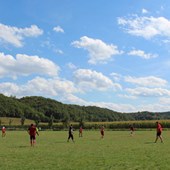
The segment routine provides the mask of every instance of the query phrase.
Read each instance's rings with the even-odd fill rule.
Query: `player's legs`
[[[71,134],[69,133],[68,139],[67,141],[68,143],[71,137]]]
[[[159,137],[160,139],[163,144],[163,138],[162,140],[161,132],[157,132],[155,142],[156,143],[158,139]]]
[[[33,147],[36,143],[36,139],[34,135],[33,138]]]
[[[161,143],[163,143],[163,139],[160,133],[159,137],[161,141]]]
[[[2,132],[2,137],[5,137],[6,133],[4,132]]]
[[[101,138],[104,138],[104,133],[105,132],[101,131]]]
[[[155,143],[157,142],[158,138],[157,134],[156,136]]]
[[[35,136],[30,136],[30,142],[31,146],[34,146],[35,142]]]

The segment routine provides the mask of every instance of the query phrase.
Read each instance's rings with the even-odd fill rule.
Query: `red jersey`
[[[82,133],[83,129],[84,128],[80,127],[79,132]]]
[[[36,127],[34,126],[30,126],[28,130],[30,135],[31,136],[35,136],[36,134]]]
[[[158,123],[157,126],[157,132],[162,132],[162,127],[160,123]]]
[[[4,126],[2,129],[2,133],[5,133],[6,129]]]
[[[101,127],[100,131],[103,132],[104,132],[104,127]]]

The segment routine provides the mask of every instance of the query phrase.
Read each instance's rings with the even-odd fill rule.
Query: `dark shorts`
[[[69,135],[68,139],[70,139],[70,137],[73,141],[74,138],[72,133],[69,133]]]
[[[101,131],[101,135],[104,136],[104,131]]]
[[[161,136],[161,132],[157,132],[157,136]]]
[[[35,135],[30,135],[30,140],[35,140]]]

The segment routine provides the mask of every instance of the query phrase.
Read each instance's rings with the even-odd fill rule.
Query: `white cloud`
[[[126,83],[127,82],[142,86],[151,87],[158,87],[165,86],[167,85],[167,81],[163,79],[156,77],[152,76],[144,77],[135,78],[137,77],[126,76],[124,79]]]
[[[128,95],[124,94],[119,94],[118,96],[122,98],[131,99],[135,100],[136,99],[138,98],[135,96]]]
[[[54,52],[58,54],[63,54],[63,51],[59,49],[54,49]]]
[[[70,104],[84,105],[88,105],[88,102],[72,94],[65,94],[60,97],[61,101],[66,102],[68,102],[69,104],[72,103]]]
[[[118,46],[116,46],[112,44],[109,45],[98,39],[93,39],[86,36],[84,36],[80,38],[80,41],[76,41],[72,42],[73,47],[82,48],[88,51],[90,59],[88,61],[90,64],[105,63],[109,61],[112,57],[114,55],[118,55],[122,53],[122,51],[119,51],[117,47]]]
[[[70,95],[74,93],[79,92],[77,88],[75,87],[73,82],[67,80],[63,80],[58,78],[52,78],[46,79],[41,77],[37,77],[29,81],[24,84],[16,84],[8,82],[6,83],[0,83],[0,93],[2,93],[8,96],[13,95],[20,97],[29,95],[30,96],[35,95],[48,96],[52,97],[53,96],[63,96]]]
[[[159,103],[163,105],[169,106],[170,108],[170,97],[162,97],[159,99]],[[170,110],[170,109],[169,108],[169,110]]]
[[[132,105],[128,104],[120,104],[108,102],[109,103],[105,102],[91,102],[90,105],[93,105],[104,108],[108,108],[108,109],[120,112],[132,112],[136,111],[136,107]]]
[[[147,10],[143,8],[142,11],[143,14],[145,14],[149,12]]]
[[[133,50],[129,52],[128,55],[134,56],[138,56],[144,59],[149,59],[158,57],[158,55],[149,53],[145,53],[144,51],[140,50]]]
[[[74,65],[74,64],[70,62],[70,63],[67,64],[68,68],[73,69],[73,70],[76,69],[78,68]]]
[[[15,78],[18,76],[25,76],[33,74],[47,75],[50,76],[57,76],[60,69],[56,64],[49,60],[44,58],[40,58],[39,56],[30,56],[23,54],[17,54],[15,59],[13,56],[9,55],[5,55],[4,53],[0,53],[0,77],[11,77]]]
[[[161,88],[150,88],[142,87],[138,87],[133,89],[131,88],[124,89],[127,91],[127,92],[134,96],[150,97],[159,97],[166,96],[170,96],[170,90],[165,89]]]
[[[18,96],[19,95],[21,90],[20,86],[16,85],[18,84],[7,82],[2,82],[4,83],[0,83],[0,93],[5,94],[3,95],[9,96],[13,95],[14,97],[14,95]]]
[[[103,73],[98,72],[88,69],[79,69],[74,72],[74,76],[76,84],[81,88],[86,91],[94,89],[104,91],[109,89],[113,90],[117,89],[121,89],[121,85],[117,83],[113,83],[112,80],[102,74]]]
[[[110,74],[114,80],[115,81],[120,81],[122,77],[122,75],[117,73],[112,73]]]
[[[31,25],[31,27],[21,28],[13,27],[5,25],[0,23],[0,40],[3,42],[8,43],[17,47],[21,47],[23,46],[23,42],[22,42],[25,37],[36,37],[42,34],[43,34],[43,30],[39,29],[36,25]]]
[[[87,104],[88,105],[93,105],[104,108],[108,108],[108,109],[120,112],[128,113],[129,112],[147,111],[154,112],[158,112],[169,111],[170,109],[170,105],[168,104],[158,102],[150,104],[141,104],[137,105],[127,104],[111,103],[103,102],[92,102]]]
[[[118,18],[118,24],[123,26],[128,33],[133,35],[138,36],[145,37],[143,38],[149,39],[155,36],[157,36],[170,37],[170,20],[167,19],[163,17],[157,17],[159,18],[151,17],[140,17],[136,16],[128,19],[124,18]]]
[[[64,30],[59,26],[57,26],[53,28],[53,31],[58,32],[64,33]]]

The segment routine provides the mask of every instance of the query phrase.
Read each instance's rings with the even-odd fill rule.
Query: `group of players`
[[[162,132],[163,129],[161,124],[158,122],[156,122],[156,135],[155,144],[157,141],[159,137],[161,141],[161,143],[163,143]],[[73,132],[74,130],[72,124],[71,124],[69,128],[69,133],[67,142],[69,142],[70,138],[71,138],[74,143],[74,137]],[[130,135],[133,136],[134,134],[135,129],[133,125],[130,125]],[[102,125],[100,129],[101,138],[104,138],[104,126]],[[79,131],[79,137],[82,137],[82,133],[83,129],[81,125]]]
[[[33,124],[31,124],[27,131],[30,137],[30,145],[33,146],[36,144],[36,135],[40,136],[39,135],[38,128]],[[162,133],[162,129],[163,131],[162,125],[158,122],[156,122],[156,135],[155,144],[157,141],[159,137],[162,143],[163,143],[163,140],[161,135]],[[69,127],[68,133],[68,137],[67,141],[68,143],[71,138],[74,143],[74,136],[73,134],[74,130],[72,124]],[[101,138],[103,139],[104,137],[104,126],[102,125],[100,129]],[[130,133],[132,137],[134,134],[135,129],[133,125],[131,125],[130,128]],[[84,127],[80,126],[79,131],[79,137],[83,137],[83,128]],[[6,129],[3,125],[2,130],[2,137],[5,137],[6,135]]]

